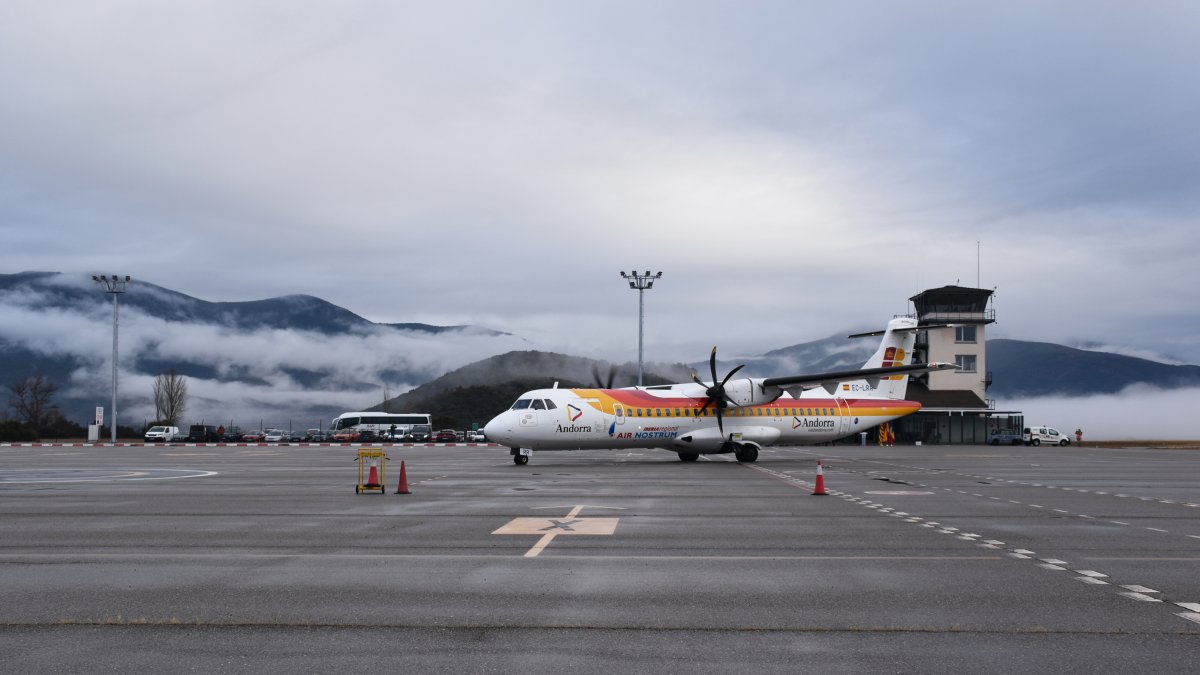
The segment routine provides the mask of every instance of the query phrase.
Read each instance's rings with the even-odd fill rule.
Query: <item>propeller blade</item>
[[[598,363],[593,365],[593,375],[595,386],[599,388],[611,389],[616,375],[616,369],[614,366],[610,366],[607,378],[602,377]]]
[[[742,364],[730,371],[721,383],[722,394],[725,385],[733,376],[735,374],[744,367],[745,364]]]
[[[717,349],[715,345],[712,349],[710,356],[710,368],[712,376],[712,381],[714,385],[720,380],[717,374],[716,365],[716,353]]]

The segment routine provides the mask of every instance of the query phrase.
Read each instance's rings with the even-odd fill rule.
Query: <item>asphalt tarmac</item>
[[[0,447],[0,653],[8,672],[255,671],[325,672],[355,668],[425,672],[908,673],[1023,672],[1085,673],[1200,672],[1200,450],[1179,450],[963,446],[769,448],[755,464],[739,465],[727,455],[684,464],[665,451],[538,452],[527,466],[514,466],[505,447],[392,447],[382,493],[356,494],[358,448],[344,447]],[[817,458],[823,459],[827,496],[812,496]],[[395,494],[402,459],[411,494]]]

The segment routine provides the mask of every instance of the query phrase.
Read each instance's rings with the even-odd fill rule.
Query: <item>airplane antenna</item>
[[[980,250],[981,244],[979,240],[977,240],[977,281],[976,288],[981,288],[980,255]]]

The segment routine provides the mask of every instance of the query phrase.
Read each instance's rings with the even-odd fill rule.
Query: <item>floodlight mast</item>
[[[662,271],[653,274],[648,270],[643,274],[633,271],[628,274],[622,270],[619,275],[628,282],[630,288],[638,290],[639,300],[639,324],[638,347],[638,375],[637,386],[643,386],[643,356],[644,334],[644,291],[653,288],[654,281],[662,277]]]
[[[118,341],[119,307],[118,296],[126,291],[126,285],[132,280],[128,274],[123,277],[116,275],[92,275],[93,281],[103,285],[106,293],[112,294],[113,300],[113,329],[112,352],[112,383],[111,416],[110,424],[111,430],[111,442],[115,444],[117,439],[117,405],[118,383]]]

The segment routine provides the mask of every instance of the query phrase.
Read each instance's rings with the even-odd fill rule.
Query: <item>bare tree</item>
[[[47,419],[53,407],[49,401],[57,389],[57,385],[39,373],[33,376],[9,384],[10,393],[9,404],[19,420],[36,429],[40,428]]]
[[[154,382],[153,388],[156,411],[156,420],[169,426],[178,426],[186,407],[187,397],[187,387],[186,378],[178,374],[175,370],[171,369],[166,373],[157,376]]]

